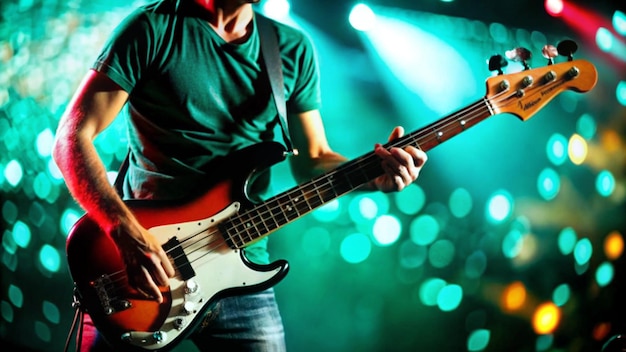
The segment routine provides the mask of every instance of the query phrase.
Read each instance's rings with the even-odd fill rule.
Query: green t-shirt
[[[130,166],[125,182],[132,193],[127,197],[145,199],[184,199],[205,189],[202,183],[207,173],[220,170],[206,170],[212,159],[263,141],[273,140],[277,113],[260,52],[260,42],[255,22],[252,35],[244,43],[232,44],[225,42],[208,24],[205,10],[190,0],[162,0],[138,8],[115,29],[93,66],[94,69],[105,74],[130,94],[127,106],[130,149]],[[312,44],[301,31],[272,20],[277,33],[283,71],[285,98],[289,115],[320,108],[319,78]],[[267,262],[266,241],[260,241],[248,248],[248,258],[258,262]]]

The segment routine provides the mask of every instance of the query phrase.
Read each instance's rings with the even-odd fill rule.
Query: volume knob
[[[185,283],[185,293],[188,294],[192,294],[196,292],[197,292],[199,286],[195,280],[187,280]]]
[[[196,312],[196,305],[194,302],[188,301],[183,304],[183,312],[188,315],[193,314]]]

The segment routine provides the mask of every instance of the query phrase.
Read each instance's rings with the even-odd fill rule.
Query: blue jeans
[[[257,293],[223,298],[215,303],[209,310],[200,327],[190,335],[188,339],[172,350],[172,352],[187,352],[191,350],[208,351],[222,351],[235,352],[239,351],[260,352],[282,352],[286,351],[282,321],[275,298],[273,288]],[[98,333],[87,314],[83,326],[83,336],[80,351],[101,352],[112,350]]]

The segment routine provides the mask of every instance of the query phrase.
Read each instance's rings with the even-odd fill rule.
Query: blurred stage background
[[[307,31],[316,45],[322,73],[323,113],[333,147],[353,158],[369,151],[398,124],[411,132],[484,96],[484,80],[491,75],[486,63],[490,56],[523,46],[533,51],[532,68],[546,65],[540,48],[567,39],[575,40],[581,49],[574,56],[592,61],[599,70],[599,82],[593,91],[583,94],[564,92],[526,123],[510,115],[498,115],[429,152],[430,159],[418,182],[399,194],[350,194],[281,229],[269,239],[273,257],[289,259],[292,271],[276,288],[291,351],[598,351],[609,337],[626,331],[624,236],[626,232],[626,19],[623,0],[530,1],[409,0],[378,0],[360,4],[343,0],[265,0],[258,10]],[[0,27],[0,169],[2,245],[0,249],[0,336],[5,350],[61,351],[72,321],[72,282],[66,266],[64,247],[68,230],[82,212],[70,197],[49,154],[57,123],[65,105],[113,27],[141,1],[101,0],[2,0]],[[126,135],[121,118],[95,142],[113,176],[126,152]],[[278,192],[294,185],[285,165],[278,165],[274,184]],[[504,73],[521,71],[520,63],[509,63]]]

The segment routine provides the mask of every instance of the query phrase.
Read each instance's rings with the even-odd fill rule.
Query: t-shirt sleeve
[[[314,48],[308,36],[301,34],[301,38],[298,50],[297,61],[295,64],[298,70],[294,86],[293,91],[287,104],[288,110],[293,113],[296,113],[319,109],[321,105],[320,81],[317,61]]]
[[[126,91],[130,93],[150,66],[151,61],[154,57],[156,48],[155,44],[153,27],[147,17],[145,13],[138,10],[127,17],[114,29],[91,68],[105,74]]]

